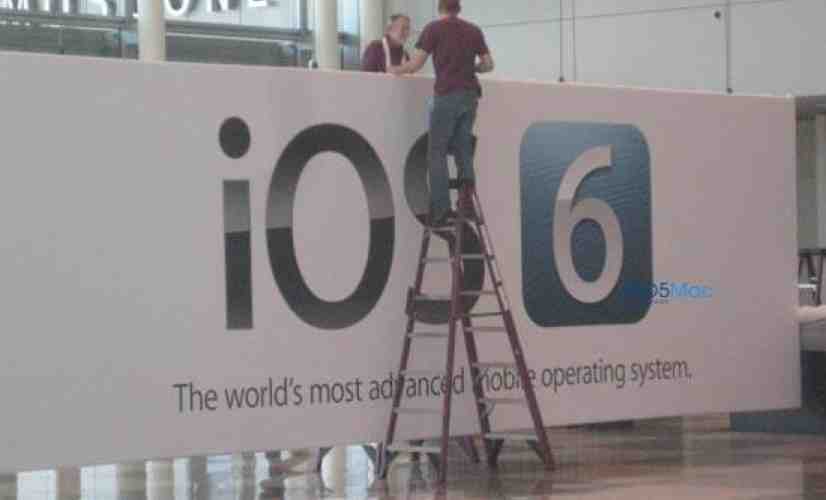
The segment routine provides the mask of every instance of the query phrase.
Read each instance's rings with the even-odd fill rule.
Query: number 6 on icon
[[[612,208],[604,201],[594,198],[587,198],[574,203],[577,191],[587,177],[598,170],[611,168],[611,148],[607,146],[600,146],[588,150],[578,157],[563,177],[555,204],[553,223],[553,239],[555,264],[560,278],[566,290],[577,300],[583,303],[596,303],[602,301],[612,292],[618,281],[622,270],[623,256],[623,238],[618,217]],[[592,282],[584,280],[575,269],[571,248],[573,232],[577,225],[586,220],[592,220],[602,228],[606,244],[606,252],[604,268],[598,279]]]

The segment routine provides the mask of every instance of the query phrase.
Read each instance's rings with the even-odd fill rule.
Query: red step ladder
[[[402,400],[406,377],[447,375],[448,387],[452,388],[457,331],[463,333],[482,438],[489,467],[495,467],[505,440],[521,440],[527,442],[537,453],[549,469],[554,468],[554,459],[533,388],[488,228],[484,218],[479,198],[473,185],[451,181],[451,188],[459,190],[459,209],[446,226],[424,228],[414,284],[409,290],[407,305],[407,324],[386,438],[379,456],[379,477],[386,477],[390,462],[396,454],[406,452],[427,455],[439,469],[439,482],[445,483],[447,476],[452,390],[444,390],[442,408],[428,408],[405,406]],[[399,418],[420,417],[429,415],[442,418],[441,446],[418,446],[400,445],[395,442],[396,429]],[[491,430],[489,415],[499,405],[515,405],[525,407],[532,419],[534,431],[530,434],[496,433]],[[446,370],[442,373],[409,369],[409,362],[414,342],[435,341],[446,341]],[[516,398],[494,398],[486,396],[482,382],[484,374],[493,369],[516,370],[524,396]],[[437,332],[421,330],[417,310],[420,306],[438,300],[450,300],[448,331]],[[475,336],[479,334],[506,336],[512,352],[512,360],[479,361]],[[422,289],[426,267],[431,264],[449,265],[451,270],[451,289],[449,294],[435,295],[424,293]],[[465,290],[463,286],[463,268],[468,261],[482,261],[488,271],[493,288],[476,291]],[[445,239],[450,250],[450,257],[432,257],[428,255],[431,238],[435,235]],[[474,230],[479,238],[481,253],[472,254],[463,252],[463,232]],[[490,312],[470,313],[466,303],[470,300],[494,299],[495,305]],[[499,326],[474,326],[474,320],[486,318],[486,324],[495,319]]]

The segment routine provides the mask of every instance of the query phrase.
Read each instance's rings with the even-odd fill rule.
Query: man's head
[[[409,37],[410,35],[410,26],[411,24],[410,19],[407,15],[401,14],[395,14],[390,17],[390,21],[387,27],[386,32],[387,36],[399,45],[404,45]]]
[[[439,0],[439,4],[438,9],[439,13],[443,15],[457,15],[461,11],[461,7],[460,0]]]

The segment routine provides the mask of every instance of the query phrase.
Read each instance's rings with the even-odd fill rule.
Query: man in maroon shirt
[[[403,47],[410,35],[410,18],[402,13],[391,16],[383,38],[372,42],[367,46],[362,57],[362,70],[369,72],[386,72],[388,66],[399,65],[409,60],[409,56]]]
[[[477,26],[457,17],[461,9],[460,0],[439,0],[440,18],[426,26],[417,43],[415,53],[409,62],[389,68],[388,72],[398,75],[416,72],[424,66],[429,55],[433,56],[436,78],[432,111],[430,117],[428,158],[431,190],[430,211],[431,224],[437,227],[447,224],[450,212],[449,177],[447,159],[448,151],[453,152],[458,170],[458,179],[464,184],[460,197],[460,209],[470,209],[470,187],[475,181],[473,166],[473,131],[481,88],[476,73],[492,72],[494,63],[482,32]]]

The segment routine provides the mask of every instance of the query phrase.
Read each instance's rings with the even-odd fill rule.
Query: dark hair
[[[439,12],[447,13],[452,14],[458,14],[461,10],[460,0],[439,0],[439,4],[438,8]]]
[[[389,22],[390,24],[394,23],[400,19],[404,19],[410,21],[410,17],[408,15],[404,14],[396,13],[398,14],[394,14],[389,17]]]
[[[409,16],[404,14],[394,14],[390,16],[389,21],[385,29],[385,34],[388,34],[395,22],[401,19],[406,19],[409,23],[411,20]]]

